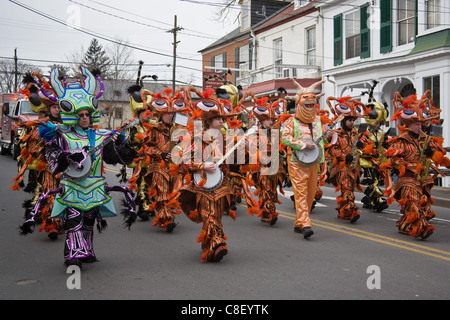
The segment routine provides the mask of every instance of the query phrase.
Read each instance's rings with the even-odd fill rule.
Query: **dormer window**
[[[296,10],[305,5],[309,3],[309,0],[294,0],[294,10]]]
[[[250,28],[250,22],[251,18],[250,11],[250,0],[249,0],[241,3],[241,30],[244,30]]]

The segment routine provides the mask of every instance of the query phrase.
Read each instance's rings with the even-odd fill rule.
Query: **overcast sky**
[[[221,0],[67,0],[0,0],[0,40],[0,59],[7,57],[12,58],[16,47],[19,60],[41,67],[44,74],[49,71],[47,65],[69,61],[73,54],[87,49],[91,41],[96,35],[101,45],[105,47],[113,44],[103,38],[121,40],[143,50],[133,49],[132,55],[137,67],[131,67],[132,71],[137,70],[138,60],[144,60],[143,74],[156,74],[161,79],[172,80],[172,67],[166,66],[172,64],[173,42],[173,34],[166,32],[174,27],[174,16],[177,15],[178,25],[184,29],[178,35],[179,44],[177,50],[177,80],[187,81],[192,78],[196,84],[201,85],[201,56],[198,52],[237,27],[236,16],[238,12],[237,8],[232,9],[228,19],[223,23],[218,23],[216,13],[221,7]],[[85,31],[85,33],[75,30],[53,20],[71,24]],[[159,66],[150,66],[153,64],[162,64]]]

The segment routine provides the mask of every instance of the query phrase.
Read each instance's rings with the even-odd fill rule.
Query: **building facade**
[[[331,31],[323,33],[324,54],[322,77],[328,80],[323,86],[327,96],[350,96],[367,104],[368,96],[361,94],[369,89],[373,79],[379,82],[374,93],[374,97],[378,102],[387,102],[392,116],[394,93],[398,91],[404,98],[414,93],[420,98],[427,89],[432,90],[435,106],[442,108],[441,117],[445,123],[449,122],[450,112],[446,102],[450,97],[450,29],[450,0],[375,0],[370,2],[362,1],[323,1],[318,5],[323,16],[324,30]],[[450,149],[450,128],[444,125],[439,130],[444,138],[444,146]],[[397,123],[388,122],[390,127],[396,128]]]
[[[398,91],[404,98],[414,93],[420,98],[427,89],[431,90],[436,108],[441,108],[441,126],[436,126],[434,134],[444,138],[444,147],[450,152],[450,109],[448,105],[450,94],[450,0],[297,0],[287,1],[277,1],[282,7],[255,23],[250,23],[249,30],[240,27],[203,51],[204,65],[213,65],[212,56],[217,56],[227,48],[226,58],[216,59],[226,67],[236,69],[231,82],[257,95],[275,99],[279,94],[278,88],[283,87],[289,95],[296,91],[289,78],[293,78],[305,87],[319,79],[327,80],[319,90],[325,93],[320,104],[325,109],[324,98],[331,96],[338,97],[349,96],[364,103],[369,102],[367,92],[375,79],[378,83],[373,94],[376,100],[387,104],[392,115],[394,94]],[[242,11],[246,2],[252,13],[262,10],[258,0],[241,0]],[[389,121],[387,125],[396,130],[398,123]],[[450,178],[445,178],[444,186],[450,185]]]

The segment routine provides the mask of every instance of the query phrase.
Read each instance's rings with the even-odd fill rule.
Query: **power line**
[[[112,14],[96,8],[91,7],[74,0],[66,0],[72,2],[98,12],[118,18],[132,23],[162,30],[166,31],[166,28],[158,27],[151,25],[138,21],[133,20],[120,16]],[[133,16],[163,24],[167,26],[171,26],[170,24],[156,20],[146,17],[127,11],[118,8],[103,4],[99,3],[96,1],[90,0],[90,1],[103,6],[116,10],[120,12],[129,14],[133,15]],[[185,30],[191,31],[205,35],[201,36],[197,34],[187,33],[183,32],[183,34],[196,37],[215,39],[217,40],[218,38],[208,34],[196,30],[186,29]]]
[[[172,57],[171,55],[158,52],[138,47],[135,45],[124,43],[120,41],[108,38],[107,37],[97,33],[71,25],[54,17],[44,13],[34,8],[25,5],[17,1],[13,0],[8,0],[11,2],[23,8],[53,21],[81,32],[103,40],[127,47],[137,50],[161,56],[168,57]],[[201,59],[194,59],[182,57],[179,57],[179,59],[197,62],[201,62]]]

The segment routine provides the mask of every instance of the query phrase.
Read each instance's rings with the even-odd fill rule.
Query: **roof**
[[[302,15],[306,12],[310,11],[311,9],[315,9],[315,7],[317,0],[313,0],[298,9],[294,9],[294,3],[292,2],[287,5],[287,6],[282,8],[275,13],[267,20],[263,21],[254,27],[255,31],[267,28],[285,21],[293,20]]]
[[[413,49],[409,54],[410,55],[435,49],[445,47],[450,47],[450,30],[448,27],[447,29],[417,37],[415,45]]]
[[[239,27],[227,34],[225,36],[214,42],[205,48],[199,51],[201,53],[208,50],[221,45],[229,42],[236,39],[236,38],[248,35],[250,35],[250,30],[248,30],[241,32],[241,28]]]

